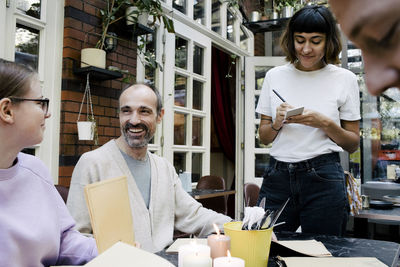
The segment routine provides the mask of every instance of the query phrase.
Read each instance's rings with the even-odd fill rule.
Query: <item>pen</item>
[[[273,89],[272,90],[283,102],[287,102],[283,99],[284,98],[280,96],[278,92]]]

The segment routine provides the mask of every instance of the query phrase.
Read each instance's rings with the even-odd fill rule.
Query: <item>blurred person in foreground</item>
[[[161,122],[164,112],[162,105],[161,97],[156,89],[143,84],[136,84],[129,87],[122,92],[119,99],[119,116],[121,132],[121,136],[108,142],[99,148],[83,154],[75,167],[73,172],[67,205],[77,223],[77,228],[80,232],[91,234],[92,230],[89,215],[84,196],[84,188],[87,184],[125,175],[128,179],[128,187],[134,228],[135,240],[144,249],[151,252],[156,252],[162,250],[173,242],[174,229],[187,233],[204,236],[214,232],[213,223],[215,223],[221,228],[223,223],[231,221],[230,217],[215,212],[205,208],[185,191],[173,166],[167,160],[148,151],[148,144],[155,134],[157,124]]]
[[[349,207],[346,192],[346,187],[343,169],[340,164],[339,153],[345,150],[351,153],[358,149],[359,143],[359,122],[360,118],[359,101],[359,89],[356,76],[348,70],[336,66],[341,48],[339,32],[331,12],[324,6],[306,6],[295,13],[288,23],[281,39],[281,45],[289,63],[269,70],[266,74],[256,110],[261,116],[259,132],[261,141],[266,145],[272,143],[270,162],[265,172],[258,202],[266,196],[266,208],[274,210],[291,197],[279,220],[287,222],[275,230],[295,231],[301,225],[302,232],[319,234],[342,235],[347,222]],[[301,114],[286,118],[285,114],[288,109],[303,106],[305,111]],[[283,98],[278,97],[273,90],[277,91]]]
[[[400,88],[400,0],[395,0],[329,0],[330,6],[338,21],[342,30],[355,45],[362,50],[364,69],[366,76],[366,84],[369,91],[372,95],[379,95],[387,89],[393,87]]]
[[[84,236],[77,231],[73,229],[75,223],[68,211],[60,195],[54,186],[53,181],[47,168],[39,158],[20,152],[23,148],[34,146],[42,141],[45,128],[45,120],[51,116],[48,110],[49,99],[43,98],[37,74],[28,67],[0,59],[0,141],[0,154],[0,208],[0,266],[21,267],[31,266],[35,267],[55,265],[83,265],[97,255],[95,240]]]

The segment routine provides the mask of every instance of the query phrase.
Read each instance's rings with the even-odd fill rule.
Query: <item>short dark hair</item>
[[[31,79],[37,75],[36,71],[29,67],[21,64],[1,59],[0,58],[0,99],[11,96],[20,97],[24,96],[29,90]]]
[[[124,91],[133,86],[145,86],[151,89],[155,94],[157,98],[157,108],[156,106],[157,115],[159,115],[161,114],[162,106],[162,99],[160,94],[157,88],[151,83],[137,83],[129,85],[122,90],[120,95],[119,98],[119,100],[121,96]]]
[[[294,32],[304,32],[308,33],[317,32],[326,34],[326,40],[324,60],[327,63],[335,64],[340,63],[339,54],[341,52],[342,48],[339,31],[335,19],[329,9],[323,6],[312,5],[310,6],[306,6],[295,13],[289,21],[283,34],[281,37],[281,46],[286,56],[286,58],[289,62],[293,63],[297,60],[294,45]]]

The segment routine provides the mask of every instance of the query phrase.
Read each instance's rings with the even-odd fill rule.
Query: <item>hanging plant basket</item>
[[[89,80],[89,72],[87,75],[87,80],[85,90],[80,107],[80,108],[77,121],[78,135],[78,139],[81,140],[93,140],[95,141],[95,145],[98,145],[98,136],[96,123],[93,112],[93,109],[91,96]],[[87,116],[86,121],[80,121],[80,117],[85,100],[86,97],[86,112]]]

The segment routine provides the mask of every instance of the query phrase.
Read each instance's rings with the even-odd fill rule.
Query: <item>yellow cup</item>
[[[242,258],[245,262],[245,267],[266,267],[268,263],[268,259],[270,250],[271,238],[273,229],[257,230],[241,230],[242,222],[238,221],[236,222],[229,222],[224,224],[224,229],[225,235],[230,236],[231,240],[231,254],[235,257]]]

